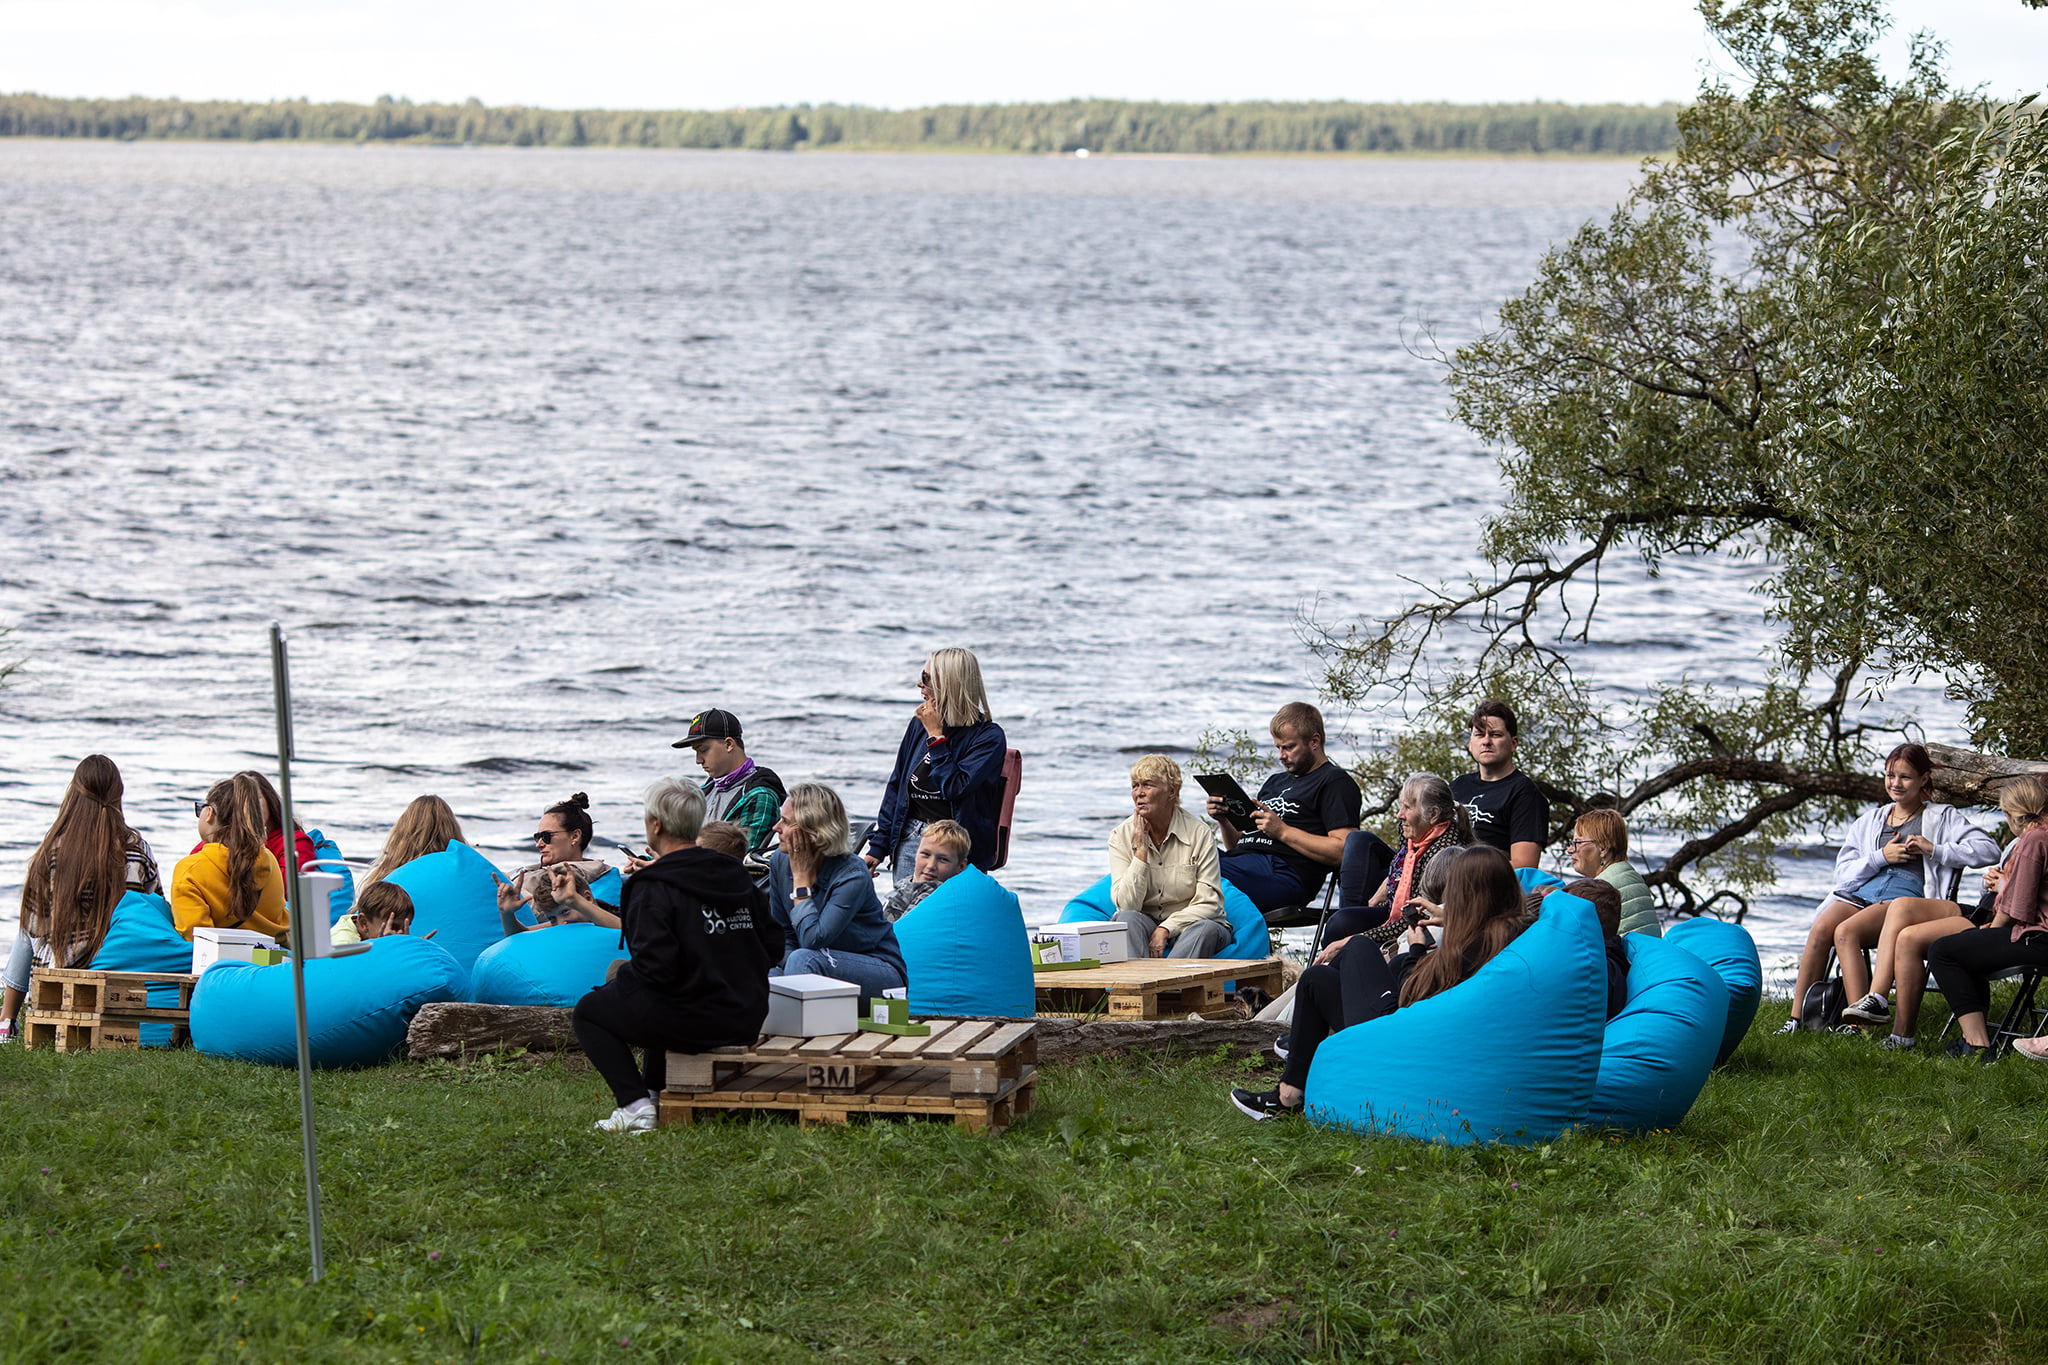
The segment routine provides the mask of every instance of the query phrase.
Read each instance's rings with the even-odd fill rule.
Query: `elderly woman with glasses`
[[[1609,809],[1595,809],[1577,818],[1566,850],[1573,868],[1582,877],[1599,879],[1614,887],[1622,899],[1621,934],[1638,933],[1661,938],[1661,928],[1653,896],[1643,877],[1629,864],[1627,826],[1619,812]]]
[[[586,921],[610,928],[620,927],[617,907],[595,901],[588,893],[589,886],[611,870],[607,863],[586,856],[593,831],[587,794],[579,793],[545,809],[532,836],[540,862],[519,869],[497,890],[501,925],[507,935],[567,922]],[[519,909],[530,901],[537,924],[528,927],[517,919]]]
[[[945,648],[931,653],[917,683],[922,697],[905,732],[864,857],[870,871],[887,860],[898,879],[909,880],[924,828],[943,820],[953,820],[969,831],[971,864],[985,871],[994,867],[998,856],[998,829],[1004,792],[1003,768],[1008,746],[1003,730],[993,721],[976,656],[964,648]]]

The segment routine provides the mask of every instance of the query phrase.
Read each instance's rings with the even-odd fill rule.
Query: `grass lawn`
[[[1767,1005],[1752,1035],[1677,1133],[1629,1140],[1591,1132],[1539,1148],[1442,1149],[1240,1118],[1224,1088],[1261,1069],[1213,1060],[1096,1062],[1044,1071],[1038,1110],[993,1140],[934,1125],[871,1124],[810,1132],[773,1121],[716,1122],[634,1138],[590,1131],[611,1105],[595,1076],[552,1061],[394,1067],[316,1077],[329,1277],[308,1286],[294,1075],[181,1053],[68,1057],[0,1050],[0,1361],[727,1360],[1008,1361],[1374,1360],[2014,1361],[2048,1360],[2048,1230],[2040,1117],[2048,1070],[2016,1057],[1989,1069],[1827,1037],[1769,1038],[1781,1012]]]

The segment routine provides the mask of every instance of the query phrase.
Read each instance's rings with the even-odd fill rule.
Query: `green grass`
[[[63,1056],[0,1051],[0,1361],[550,1360],[1179,1361],[1202,1360],[2037,1361],[2048,1357],[2040,1117],[2048,1070],[2016,1058],[1986,1069],[1826,1037],[1770,1038],[1772,1009],[1678,1132],[1638,1139],[1586,1133],[1537,1149],[1446,1149],[1241,1119],[1223,1097],[1249,1063],[1108,1061],[1045,1071],[1038,1111],[998,1139],[933,1125],[869,1124],[810,1132],[777,1122],[716,1122],[632,1139],[589,1130],[611,1106],[595,1077],[555,1063],[412,1066],[316,1077],[329,1277],[308,1286],[294,1075],[182,1054]]]

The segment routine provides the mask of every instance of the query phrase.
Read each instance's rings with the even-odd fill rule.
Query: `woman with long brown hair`
[[[202,846],[175,865],[170,899],[177,932],[189,939],[197,927],[244,928],[282,939],[288,933],[288,920],[281,867],[265,844],[266,810],[263,792],[254,774],[245,772],[215,783],[194,806]]]
[[[4,1037],[21,1007],[32,967],[76,967],[90,962],[105,939],[116,905],[127,889],[159,893],[160,877],[152,851],[141,835],[127,825],[122,807],[124,787],[117,765],[105,755],[91,754],[78,763],[55,819],[30,859],[22,890],[17,938],[5,972],[4,997],[0,997],[0,1037]]]
[[[1422,921],[1442,928],[1441,946],[1418,945],[1389,962],[1369,936],[1360,935],[1345,945],[1332,962],[1310,966],[1297,982],[1294,1017],[1280,1086],[1264,1093],[1234,1088],[1230,1099],[1241,1112],[1260,1120],[1299,1112],[1314,1052],[1330,1033],[1382,1016],[1450,989],[1468,979],[1518,936],[1526,926],[1522,892],[1506,854],[1483,843],[1450,853],[1440,918]]]
[[[379,859],[358,883],[358,893],[383,879],[399,867],[419,857],[444,851],[453,843],[466,841],[459,821],[446,801],[435,794],[418,796],[407,806],[392,828]]]

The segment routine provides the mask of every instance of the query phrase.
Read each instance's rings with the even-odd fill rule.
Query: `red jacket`
[[[296,830],[295,841],[300,869],[317,857],[315,846],[304,830]],[[283,868],[283,843],[280,831],[274,831],[266,837],[265,845]],[[202,840],[191,851],[195,853],[205,846]]]

